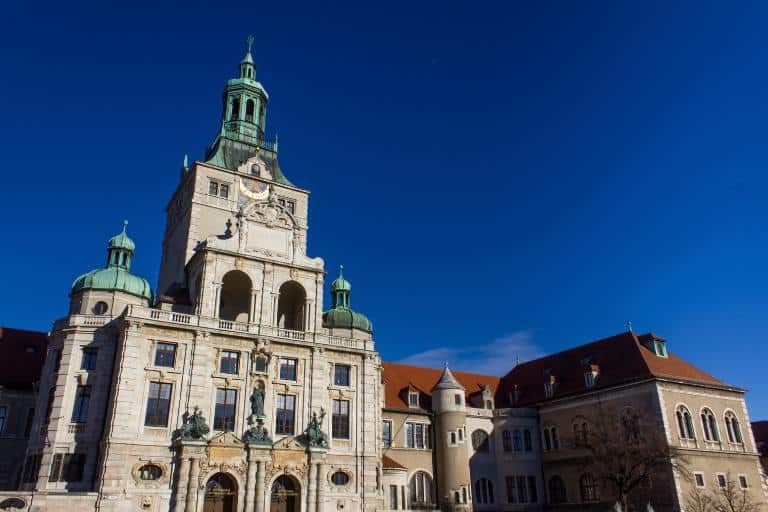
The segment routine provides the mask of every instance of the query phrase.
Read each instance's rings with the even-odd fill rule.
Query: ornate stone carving
[[[131,476],[137,486],[148,488],[159,488],[165,486],[170,476],[170,470],[167,463],[150,459],[148,460],[141,460],[132,466],[131,472]],[[159,478],[152,480],[145,480],[141,478],[140,469],[147,465],[157,466],[161,471]]]
[[[199,441],[204,440],[210,430],[201,412],[196,405],[194,408],[194,412],[186,417],[181,427],[175,433],[175,437],[182,441]]]
[[[309,447],[322,448],[328,448],[328,435],[322,431],[322,426],[323,420],[326,414],[325,410],[321,407],[319,418],[316,412],[313,412],[311,419],[305,433],[306,440]]]

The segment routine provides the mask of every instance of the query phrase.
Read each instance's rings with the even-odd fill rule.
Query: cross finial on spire
[[[343,264],[340,264],[339,267],[339,273],[340,277],[343,277],[343,271],[344,267]]]
[[[626,324],[627,332],[632,332],[633,330],[632,326],[632,322],[631,321],[627,321]]]
[[[447,360],[443,362],[445,370],[446,369],[447,369],[449,365],[448,361]]]
[[[247,52],[250,53],[251,51],[252,46],[255,40],[254,36],[253,35],[249,35],[246,40],[247,44]]]
[[[122,228],[123,233],[125,233],[128,223],[127,219],[126,221],[125,219],[123,222],[123,230]]]

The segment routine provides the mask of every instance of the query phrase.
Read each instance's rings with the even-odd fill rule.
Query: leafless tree
[[[675,469],[685,472],[686,465],[684,457],[667,443],[661,424],[632,408],[611,409],[601,406],[601,413],[597,415],[598,420],[591,424],[581,423],[574,427],[573,445],[584,450],[586,454],[581,470],[591,473],[595,480],[603,482],[612,489],[624,512],[628,510],[630,493],[641,487],[650,486],[653,475],[663,471]]]
[[[730,473],[726,478],[726,482],[724,487],[720,487],[716,492],[714,500],[714,507],[716,512],[758,512],[761,507],[761,503],[755,501],[751,495],[746,489],[742,489],[735,481],[730,478]]]
[[[715,512],[715,501],[711,495],[695,485],[691,490],[686,498],[685,507],[686,512]]]

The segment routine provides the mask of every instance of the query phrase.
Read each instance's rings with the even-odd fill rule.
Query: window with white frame
[[[701,419],[704,436],[705,440],[715,442],[719,441],[719,435],[717,427],[715,415],[713,413],[709,408],[704,408],[701,413]]]
[[[409,407],[418,407],[419,405],[419,393],[415,391],[409,391],[408,396],[408,403]]]
[[[406,437],[406,445],[408,448],[421,449],[432,449],[431,437],[432,435],[431,426],[423,423],[406,422],[406,427],[405,431]]]
[[[748,484],[746,475],[739,475],[738,478],[740,488],[743,490],[748,488]]]
[[[703,488],[705,487],[705,481],[704,474],[701,472],[694,472],[694,478],[696,486],[696,487]]]
[[[414,474],[409,483],[410,505],[410,509],[430,509],[434,508],[433,490],[432,479],[425,471],[419,471]]]
[[[382,445],[387,448],[392,446],[392,420],[382,420]]]
[[[717,475],[716,473],[716,482],[718,487],[724,490],[727,486],[727,482],[726,475],[722,473],[718,473]]]
[[[279,360],[279,378],[282,380],[292,381],[296,381],[297,377],[297,361],[296,359],[281,357]]]
[[[738,420],[733,412],[729,411],[725,413],[725,418],[726,430],[729,442],[734,443],[740,444],[743,442],[739,424]]]
[[[692,420],[692,417],[688,409],[683,405],[679,405],[676,410],[676,416],[680,437],[684,439],[695,439],[695,433]]]
[[[339,364],[334,364],[334,385],[339,386],[346,387],[350,387],[350,378],[351,368],[349,365]]]

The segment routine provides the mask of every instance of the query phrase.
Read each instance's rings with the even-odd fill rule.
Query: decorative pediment
[[[277,227],[292,230],[296,225],[295,219],[285,208],[270,198],[270,200],[264,201],[255,201],[248,204],[242,209],[242,217],[247,220],[259,223],[271,228]]]
[[[294,437],[286,437],[281,439],[273,444],[273,450],[284,450],[303,451],[305,450],[305,446],[297,441]]]
[[[209,446],[222,446],[243,447],[243,442],[236,436],[230,432],[222,432],[209,440],[208,443]]]

